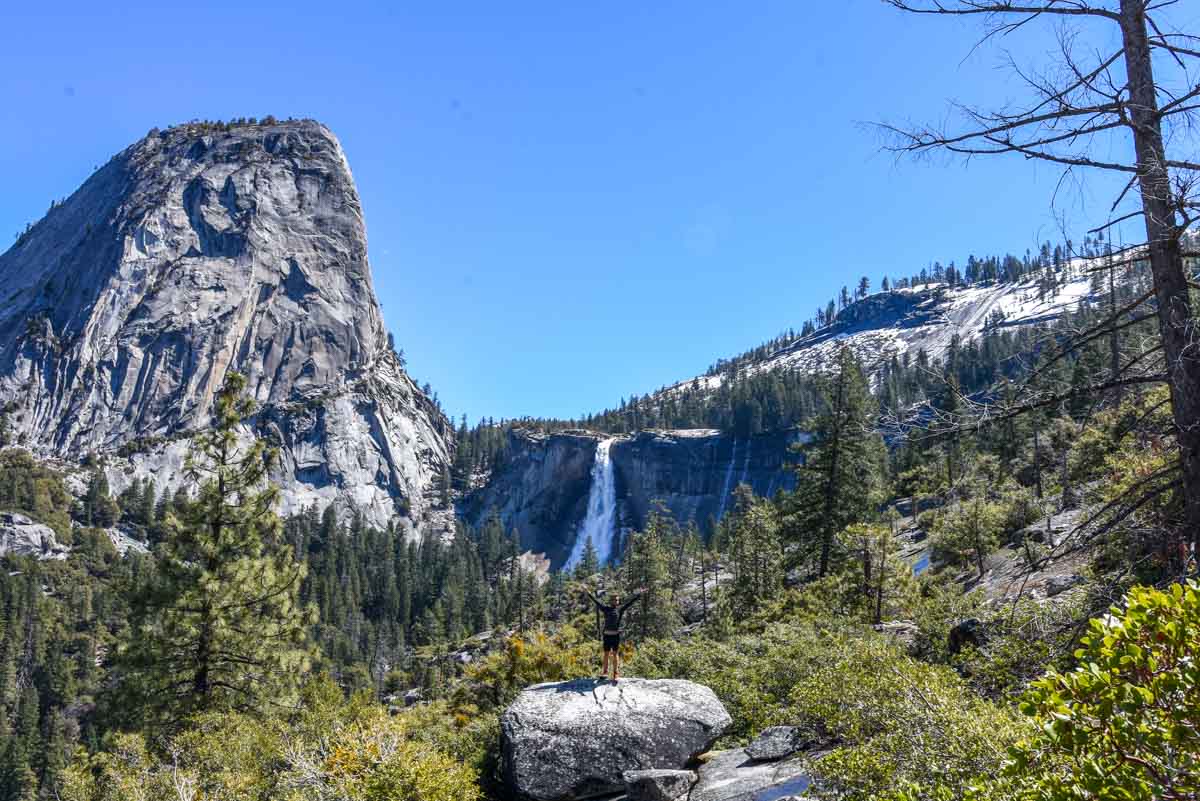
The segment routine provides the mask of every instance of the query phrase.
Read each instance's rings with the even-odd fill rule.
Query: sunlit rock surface
[[[285,512],[309,505],[357,506],[377,525],[400,513],[419,526],[439,519],[435,483],[449,459],[452,435],[446,419],[409,379],[389,343],[371,281],[362,210],[347,161],[335,136],[317,122],[235,126],[193,125],[155,132],[116,156],[0,257],[0,400],[17,441],[41,453],[76,459],[92,452],[123,457],[107,462],[114,493],[137,477],[154,477],[160,492],[179,485],[188,434],[208,423],[215,394],[230,371],[242,372],[262,410],[246,427],[278,444]]]
[[[522,692],[501,717],[502,755],[506,779],[515,797],[532,801],[569,801],[619,792],[625,788],[624,774],[633,771],[681,769],[712,745],[732,722],[727,712],[710,688],[683,680],[650,680],[633,678],[614,683],[604,680],[580,680],[531,686]]]

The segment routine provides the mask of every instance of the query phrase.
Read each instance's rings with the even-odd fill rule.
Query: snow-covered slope
[[[791,342],[765,358],[741,367],[742,375],[784,370],[817,374],[836,364],[835,355],[843,347],[850,347],[870,371],[891,359],[924,350],[932,362],[943,358],[955,335],[964,343],[980,337],[991,325],[1005,328],[1046,323],[1092,299],[1093,278],[1082,261],[1070,265],[1060,276],[1056,287],[1046,290],[1034,278],[1016,283],[991,283],[951,287],[944,284],[929,284],[871,295],[843,309],[833,324]],[[691,378],[668,387],[658,393],[672,393],[695,387],[714,390],[730,377],[727,372]]]

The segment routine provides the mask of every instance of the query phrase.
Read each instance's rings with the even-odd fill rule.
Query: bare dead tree
[[[981,43],[1014,33],[1030,24],[1056,20],[1060,59],[1052,68],[1033,71],[1009,59],[1008,66],[1029,91],[1030,100],[1016,109],[984,110],[964,104],[954,104],[962,128],[880,126],[894,138],[888,148],[897,154],[920,155],[939,151],[970,158],[986,155],[1013,155],[1063,166],[1066,174],[1078,170],[1097,170],[1128,176],[1100,231],[1141,216],[1147,234],[1137,253],[1149,263],[1154,291],[1141,302],[1151,304],[1161,342],[1162,373],[1127,377],[1113,374],[1110,386],[1161,380],[1169,385],[1182,499],[1182,527],[1200,555],[1200,346],[1185,257],[1184,236],[1200,214],[1200,158],[1196,158],[1196,112],[1200,107],[1200,38],[1172,28],[1159,18],[1179,0],[883,0],[886,4],[909,13],[939,16],[980,16],[987,28]],[[1102,42],[1107,29],[1111,48],[1085,51],[1080,38],[1086,30]],[[1114,314],[1094,336],[1114,335],[1120,314]],[[1126,160],[1113,156],[1124,147],[1131,152]]]

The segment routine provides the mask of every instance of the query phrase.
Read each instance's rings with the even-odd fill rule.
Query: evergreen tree
[[[772,596],[782,583],[782,552],[777,511],[770,501],[756,498],[748,486],[742,483],[735,491],[735,507],[732,521],[728,529],[729,549],[735,579],[731,593],[735,608],[739,615],[748,613],[766,599]]]
[[[861,591],[866,602],[867,618],[871,623],[877,624],[899,611],[910,607],[916,595],[916,586],[911,565],[900,557],[900,545],[891,526],[857,523],[848,527],[841,535],[844,546],[858,557],[861,568]]]
[[[674,520],[661,509],[655,509],[648,515],[644,529],[629,535],[622,565],[627,595],[640,592],[642,597],[632,609],[637,613],[634,625],[640,639],[670,636],[678,621],[678,614],[671,600],[670,551],[668,543],[675,527]]]
[[[109,487],[104,471],[99,468],[92,473],[83,502],[83,518],[86,525],[106,528],[115,524],[119,513],[116,503],[110,496]]]
[[[198,435],[185,467],[198,495],[168,516],[157,571],[135,599],[132,625],[121,655],[123,689],[137,699],[134,709],[154,723],[174,726],[192,712],[225,709],[255,711],[290,697],[310,661],[304,635],[311,613],[298,605],[298,593],[305,570],[282,539],[280,522],[274,511],[278,490],[265,482],[274,454],[258,439],[247,447],[238,445],[238,424],[253,412],[253,402],[242,396],[245,379],[233,373],[218,395],[213,429]]]
[[[586,578],[596,574],[599,570],[598,556],[591,537],[589,533],[586,539],[583,553],[581,558],[575,569],[574,574],[576,578]]]
[[[874,429],[877,410],[860,363],[848,347],[838,353],[836,374],[825,382],[823,393],[827,409],[810,423],[811,440],[799,448],[804,460],[797,468],[797,487],[791,498],[789,521],[794,537],[806,546],[815,546],[819,553],[818,575],[823,576],[829,572],[836,535],[850,523],[870,518],[878,501],[886,453],[881,439]]]

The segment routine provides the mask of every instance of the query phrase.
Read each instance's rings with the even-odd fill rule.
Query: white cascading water
[[[572,551],[565,565],[566,569],[573,569],[582,559],[589,537],[601,566],[608,564],[612,557],[616,503],[615,479],[610,453],[614,439],[601,440],[597,445],[591,472],[591,484],[586,515],[580,526]]]
[[[739,484],[747,483],[748,474],[750,465],[753,440],[747,440],[743,466]]]
[[[723,518],[728,500],[732,489],[732,481],[735,463],[737,456],[737,439],[734,437],[730,456],[719,501],[719,506],[716,518],[718,521]]]

